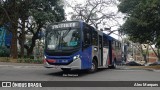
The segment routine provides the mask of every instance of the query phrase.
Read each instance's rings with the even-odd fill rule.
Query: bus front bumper
[[[64,68],[77,69],[81,69],[81,59],[79,58],[73,61],[73,62],[68,65],[53,65],[49,64],[45,59],[44,62],[44,67],[49,68],[58,68],[56,69],[60,68]]]

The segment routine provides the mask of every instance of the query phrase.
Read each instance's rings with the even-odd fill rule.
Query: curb
[[[160,70],[152,69],[145,69],[145,70],[157,72],[160,72]]]
[[[152,70],[155,72],[160,72],[160,70]]]
[[[39,67],[37,68],[43,67],[43,64],[38,64],[24,63],[14,63],[8,62],[10,63],[6,62],[0,62],[0,67],[8,67],[21,68],[35,68]]]
[[[159,68],[157,71],[157,69],[147,68],[132,68],[124,67],[122,68],[117,68],[120,70],[144,70],[156,72],[160,72]]]
[[[135,68],[138,70],[145,70],[155,72],[160,72],[160,70],[154,69],[153,69],[145,68],[147,69],[143,68]],[[134,68],[129,68],[132,69]]]
[[[24,66],[20,65],[22,66],[12,65],[0,65],[0,67],[4,67],[5,69],[5,67],[16,68],[45,68],[42,66]]]
[[[37,66],[42,65],[44,64],[40,64],[28,63],[20,63],[8,62],[0,62],[0,65],[30,65],[28,66],[36,65]]]

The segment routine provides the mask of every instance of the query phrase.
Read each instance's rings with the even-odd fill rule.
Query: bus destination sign
[[[78,26],[78,23],[76,22],[71,22],[67,23],[62,23],[55,25],[52,26],[52,29],[63,28],[76,27]]]

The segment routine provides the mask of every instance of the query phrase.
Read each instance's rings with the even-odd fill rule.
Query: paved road
[[[148,70],[136,69],[130,69],[124,66],[119,67],[116,69],[100,69],[95,73],[88,73],[85,71],[76,71],[66,72],[68,73],[63,72],[59,69],[51,69],[53,68],[48,69],[43,67],[43,65],[35,64],[21,64],[13,63],[15,64],[9,63],[0,63],[0,81],[160,81],[160,73],[158,70],[157,72]],[[93,90],[91,89],[98,90],[106,90],[105,87],[101,88],[100,87],[95,88],[95,87],[93,88],[84,88],[87,90]],[[54,90],[61,90],[62,88],[55,87]],[[68,88],[64,88],[66,90],[76,90],[74,89]],[[108,87],[106,87],[111,89],[109,90],[116,90],[113,88]],[[83,88],[76,88],[75,86],[76,89],[81,90]],[[146,88],[143,88],[139,90],[146,90]],[[156,90],[158,88],[152,88],[152,90]],[[3,90],[7,90],[9,89],[3,88]],[[50,90],[50,88],[46,88],[46,90]],[[38,88],[34,88],[34,89],[39,90]],[[14,89],[17,90],[22,90],[20,89]],[[121,89],[124,90],[124,88]],[[120,87],[119,89],[121,90]],[[130,88],[126,89],[127,90]],[[132,90],[131,88],[130,90]],[[135,90],[134,88],[133,90]],[[0,89],[1,90],[1,87]]]

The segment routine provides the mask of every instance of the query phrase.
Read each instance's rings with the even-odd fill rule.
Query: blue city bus
[[[94,72],[99,68],[116,68],[116,62],[120,60],[121,60],[121,42],[102,32],[97,30],[91,26],[82,21],[68,21],[64,22],[61,22],[52,24],[47,27],[45,35],[45,41],[44,60],[44,66],[47,68],[60,68],[64,71],[68,71],[72,69],[88,70],[92,72]]]

